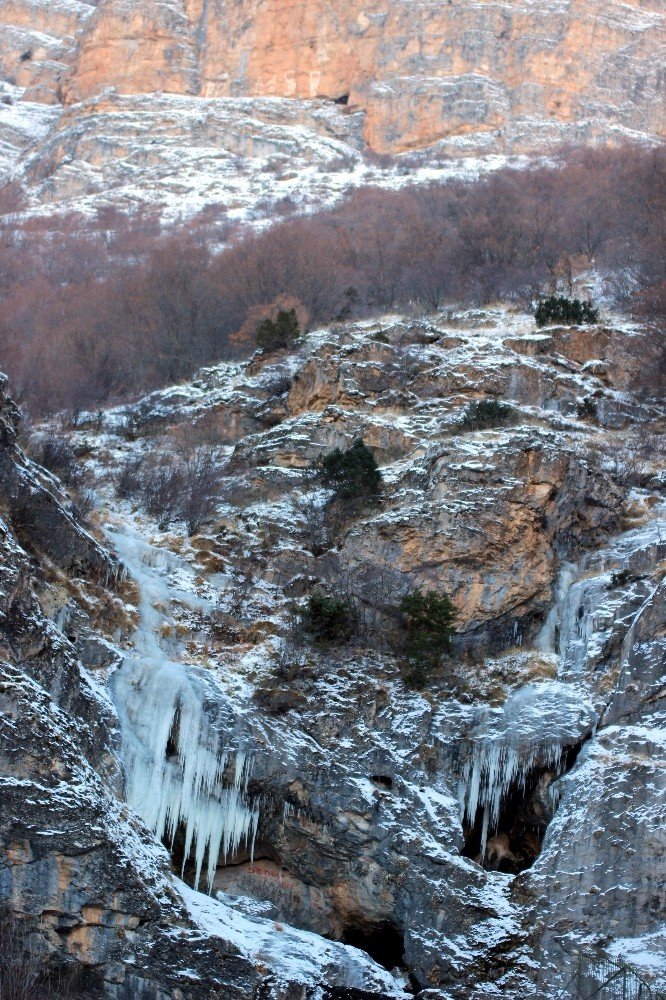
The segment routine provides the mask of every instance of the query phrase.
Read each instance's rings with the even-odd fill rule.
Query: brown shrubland
[[[280,302],[298,303],[299,315],[313,325],[394,308],[428,310],[450,303],[477,304],[500,300],[525,304],[558,288],[566,294],[577,273],[593,266],[604,278],[612,300],[656,328],[656,353],[663,336],[658,327],[664,308],[666,170],[664,149],[622,148],[568,151],[557,164],[520,170],[505,168],[474,182],[458,180],[390,191],[368,188],[356,190],[333,209],[283,220],[256,234],[225,223],[223,209],[212,206],[185,224],[166,229],[152,212],[127,215],[108,208],[92,219],[73,215],[47,219],[23,217],[20,190],[14,185],[0,189],[0,367],[10,373],[14,395],[34,414],[89,409],[186,377],[199,366],[253,350],[256,325]]]

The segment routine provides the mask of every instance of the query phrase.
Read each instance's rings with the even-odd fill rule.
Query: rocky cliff
[[[151,5],[112,0],[101,4],[85,31],[72,69],[62,88],[67,103],[92,97],[108,86],[124,94],[164,91],[209,97],[252,96],[338,99],[349,109],[365,111],[365,137],[373,149],[395,151],[465,136],[475,143],[487,141],[497,147],[532,148],[560,126],[575,124],[580,136],[617,127],[658,132],[663,124],[657,51],[662,20],[659,3],[623,4],[582,0],[551,6],[522,2],[500,3],[314,4],[273,1],[259,5],[249,2],[231,6],[224,2]],[[544,136],[534,136],[532,129],[536,119]]]
[[[499,309],[418,319],[394,317],[314,331],[293,351],[203,370],[192,382],[80,421],[68,434],[98,498],[88,531],[76,523],[56,482],[25,459],[15,443],[15,411],[3,400],[3,724],[0,890],[53,964],[85,970],[91,995],[130,998],[423,996],[429,1000],[558,995],[570,979],[580,947],[634,962],[646,982],[663,985],[664,787],[664,593],[663,416],[630,392],[643,334],[629,325],[535,331],[530,317]],[[118,498],[118,479],[183,446],[213,448],[221,478],[215,509],[194,536],[169,516],[162,526],[133,500]],[[447,590],[459,612],[452,655],[420,690],[412,687],[390,642],[390,606],[406,585]],[[385,482],[379,508],[326,520],[328,494],[312,477],[316,457],[361,437],[377,456]],[[318,588],[361,601],[364,626],[342,645],[317,646],[295,624],[293,607]],[[468,426],[461,418],[479,398],[505,401],[512,419],[494,426]]]
[[[547,5],[524,0],[507,3],[483,2],[338,3],[329,4],[243,1],[142,3],[137,0],[103,0],[95,6],[70,0],[54,3],[5,0],[0,5],[0,66],[14,110],[0,109],[0,127],[14,156],[45,133],[47,141],[24,154],[23,171],[33,185],[48,175],[50,197],[64,185],[66,197],[88,193],[98,170],[110,157],[125,162],[124,181],[143,189],[135,168],[149,158],[153,183],[168,171],[171,185],[183,190],[182,161],[170,162],[169,148],[176,142],[188,147],[187,159],[196,154],[217,181],[218,200],[231,189],[225,157],[235,154],[250,117],[252,142],[243,146],[252,160],[265,154],[299,157],[304,139],[319,164],[366,150],[392,153],[430,148],[456,156],[543,151],[561,143],[662,136],[664,128],[663,61],[663,10],[659,1],[577,0]],[[325,140],[333,134],[339,143],[334,149]],[[45,121],[43,105],[52,108]]]
[[[312,982],[380,987],[393,981],[366,956],[287,928],[277,937],[272,923],[241,911],[206,911],[206,901],[189,898],[186,886],[173,880],[167,853],[123,802],[125,782],[120,755],[122,742],[117,711],[100,677],[120,665],[118,640],[130,635],[135,617],[122,566],[71,515],[67,496],[52,477],[29,462],[16,444],[17,410],[4,394],[0,397],[0,707],[0,901],[18,923],[20,934],[2,937],[0,988],[26,990],[29,982],[12,978],[15,969],[28,970],[12,942],[23,938],[47,970],[34,995],[80,997],[148,998],[221,997],[285,997],[304,966]]]

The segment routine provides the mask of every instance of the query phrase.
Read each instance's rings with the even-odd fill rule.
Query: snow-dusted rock
[[[4,509],[3,612],[20,623],[21,643],[9,646],[4,684],[0,885],[16,910],[44,917],[43,937],[54,956],[94,967],[109,997],[202,998],[214,987],[225,996],[322,997],[401,996],[408,971],[429,1000],[528,996],[538,972],[544,997],[556,996],[581,944],[615,956],[625,946],[646,975],[659,980],[659,891],[663,881],[661,822],[664,521],[658,494],[627,487],[621,459],[651,414],[621,388],[622,347],[641,333],[618,328],[602,379],[594,366],[608,340],[592,336],[563,367],[561,351],[522,351],[533,324],[521,314],[498,310],[417,320],[392,317],[313,332],[294,353],[205,369],[189,382],[80,423],[71,433],[100,497],[97,522],[117,563],[65,513],[56,482],[20,457],[15,445],[14,412],[5,404],[3,466],[48,491],[65,539],[46,548],[29,523],[20,539]],[[202,534],[187,539],[178,523],[164,530],[113,492],[113,475],[123,460],[173,446],[173,429],[199,423],[218,438],[223,477],[219,506]],[[400,581],[451,590],[461,610],[453,662],[420,693],[404,685],[399,661],[379,639],[391,623],[385,608]],[[385,478],[382,504],[339,523],[332,538],[318,532],[317,513],[329,496],[311,476],[316,457],[361,435],[375,449]],[[375,636],[338,649],[294,644],[290,603],[316,585],[340,592],[374,582],[364,593]],[[513,424],[468,431],[459,422],[467,402],[483,397],[506,399],[515,409]],[[627,407],[626,427],[580,419],[576,403],[590,396]],[[45,570],[55,558],[75,592],[57,590]],[[656,435],[642,481],[659,461]],[[42,578],[24,550],[31,541]]]

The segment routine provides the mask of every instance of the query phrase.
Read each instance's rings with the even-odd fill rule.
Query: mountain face
[[[663,6],[659,0],[570,0],[549,4],[523,0],[504,3],[463,0],[440,2],[290,4],[280,0],[263,2],[102,0],[96,6],[72,0],[1,0],[0,65],[10,106],[0,109],[0,126],[9,164],[22,154],[20,171],[41,198],[63,200],[115,187],[120,202],[147,195],[156,182],[165,198],[174,185],[181,195],[188,190],[188,163],[196,157],[220,201],[234,192],[226,157],[245,156],[257,171],[262,158],[287,156],[292,168],[314,163],[322,166],[343,156],[356,160],[361,152],[392,153],[430,149],[456,156],[545,151],[560,143],[663,136]],[[173,147],[188,147],[184,162]]]
[[[126,405],[51,419],[25,430],[0,375],[0,998],[15,968],[34,992],[7,1000],[518,1000],[596,995],[610,976],[634,997],[665,994],[666,495],[663,405],[655,398],[654,329],[629,322],[600,303],[603,322],[539,329],[514,303],[351,320],[352,286],[336,322],[239,362],[221,363]],[[83,232],[95,213],[112,259],[115,225],[134,209],[138,229],[194,217],[215,247],[287,214],[316,211],[365,184],[388,187],[474,177],[508,163],[519,167],[568,143],[660,142],[664,135],[663,0],[404,0],[289,4],[283,0],[0,0],[0,180],[17,181],[27,199],[13,215],[14,186],[1,187],[5,260],[30,307],[45,291],[11,259],[35,228],[58,264],[58,232]],[[371,502],[342,502],[322,473],[323,460],[359,448],[382,482]],[[443,598],[456,617],[446,644],[413,652],[414,624],[404,607]],[[583,256],[553,263],[552,278],[605,286],[591,238]],[[23,331],[23,309],[2,312],[3,339],[54,334],[50,315],[73,321],[63,306]],[[613,288],[629,296],[640,263],[628,253]],[[571,225],[572,212],[542,219],[537,208],[525,230]],[[95,313],[98,272],[84,271],[83,300]],[[177,314],[167,304],[165,316],[186,343]]]
[[[666,557],[662,416],[631,389],[646,349],[640,327],[535,328],[529,316],[500,308],[413,318],[390,316],[313,331],[296,348],[203,370],[189,383],[153,393],[134,404],[81,417],[63,432],[97,501],[86,528],[63,485],[28,459],[17,443],[17,411],[3,395],[0,450],[2,714],[0,718],[0,890],[53,968],[76,972],[80,996],[159,1000],[421,997],[426,1000],[573,995],[579,949],[634,965],[644,982],[663,989],[664,783],[664,561]],[[411,682],[395,646],[393,608],[405,581],[450,593],[458,612],[451,656],[420,687]],[[190,535],[176,513],[149,513],[131,484],[179,454],[200,456],[213,453],[220,475],[214,507]],[[379,505],[330,518],[330,493],[316,478],[317,458],[361,438],[373,451],[384,477]],[[361,608],[353,636],[322,644],[314,640],[293,610],[320,588]],[[478,400],[503,400],[511,413],[489,424],[469,419]],[[594,959],[587,960],[586,982],[597,982]]]
[[[375,151],[398,151],[464,135],[482,143],[487,132],[498,147],[535,147],[529,124],[535,118],[546,134],[552,125],[580,124],[583,130],[618,128],[658,131],[663,114],[656,56],[661,19],[658,2],[631,5],[583,0],[567,4],[499,3],[319,4],[272,2],[143,4],[114,0],[100,5],[86,24],[73,64],[61,83],[66,105],[96,96],[108,86],[126,95],[159,91],[207,97],[286,97],[298,99],[328,98],[348,101],[347,108],[365,110],[365,139]]]

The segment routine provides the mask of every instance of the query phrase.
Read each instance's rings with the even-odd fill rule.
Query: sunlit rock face
[[[73,61],[77,36],[94,10],[94,5],[76,0],[59,0],[55,4],[45,0],[4,0],[0,7],[0,75],[11,84],[26,89],[28,99],[48,104],[60,102],[60,77]]]
[[[480,2],[361,2],[303,3],[202,0],[103,0],[97,5],[71,0],[0,0],[0,170],[18,170],[41,203],[110,195],[123,207],[144,200],[164,204],[175,198],[180,213],[188,189],[196,206],[223,201],[256,205],[270,190],[272,177],[260,178],[267,158],[282,158],[298,181],[282,190],[293,197],[310,188],[312,200],[322,205],[342,185],[320,177],[331,161],[347,159],[346,186],[387,181],[374,173],[350,171],[364,152],[393,153],[416,151],[461,158],[542,152],[562,144],[654,139],[664,132],[663,59],[659,53],[665,13],[658,0],[629,3],[611,0]],[[239,171],[237,156],[248,160],[250,170]],[[319,177],[307,178],[313,166]]]
[[[105,0],[87,25],[63,90],[67,104],[94,96],[110,86],[125,94],[161,91],[210,97],[257,96],[339,99],[348,111],[365,110],[365,140],[377,151],[397,151],[445,140],[499,148],[534,148],[555,137],[562,126],[571,126],[582,139],[616,127],[656,133],[664,127],[657,52],[663,15],[656,0],[633,5],[605,0],[579,0],[551,5],[515,0],[511,3],[431,2],[379,4],[375,2],[291,3],[282,0],[202,3],[173,0],[165,5],[134,0]]]

